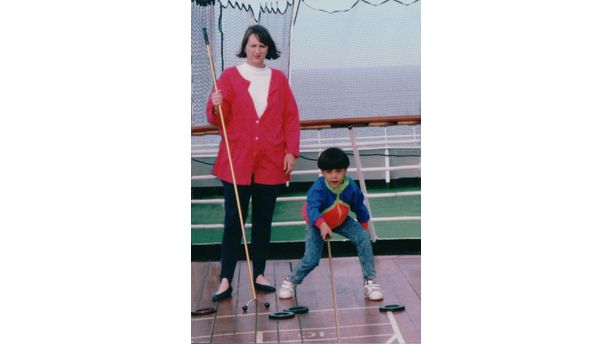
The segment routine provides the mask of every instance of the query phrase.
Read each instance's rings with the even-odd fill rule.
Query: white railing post
[[[372,210],[369,203],[365,181],[363,174],[361,170],[362,166],[360,158],[358,149],[356,145],[356,141],[354,133],[351,126],[349,126],[348,129],[352,147],[355,162],[360,186],[365,197],[365,202],[368,209],[370,213],[370,217],[373,217]],[[374,223],[370,220],[368,227],[369,232],[371,241],[375,243],[378,238],[375,229]]]
[[[385,161],[385,165],[386,169],[385,174],[385,181],[388,186],[390,182],[390,163],[388,146],[388,142],[387,127],[384,128],[385,146],[385,158],[384,156]]]

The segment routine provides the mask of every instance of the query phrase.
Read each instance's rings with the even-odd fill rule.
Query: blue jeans
[[[373,279],[375,275],[374,261],[370,239],[368,232],[357,222],[353,219],[349,217],[341,226],[333,230],[334,234],[339,234],[350,240],[356,246],[364,280],[365,279]],[[308,225],[306,230],[305,245],[305,252],[303,257],[290,276],[290,279],[293,284],[300,284],[303,280],[319,263],[322,249],[325,243],[321,236],[320,230],[314,226]]]

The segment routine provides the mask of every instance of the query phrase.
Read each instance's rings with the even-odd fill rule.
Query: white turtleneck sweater
[[[268,67],[258,68],[245,63],[237,66],[238,71],[242,77],[250,82],[248,90],[255,106],[258,117],[261,117],[267,106],[267,100],[271,78],[271,69]]]

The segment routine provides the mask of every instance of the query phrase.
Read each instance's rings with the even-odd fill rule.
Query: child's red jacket
[[[364,195],[351,178],[346,177],[342,184],[335,188],[330,187],[321,175],[313,184],[307,192],[307,200],[303,207],[302,214],[307,223],[314,224],[318,229],[323,221],[332,229],[339,227],[346,220],[349,215],[349,211],[353,211],[362,227],[367,228],[367,224],[370,218],[368,210],[364,202]]]

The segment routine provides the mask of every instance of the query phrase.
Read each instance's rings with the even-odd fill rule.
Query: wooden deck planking
[[[333,311],[333,306],[327,258],[322,258],[319,264],[302,282],[296,289],[297,300],[300,306],[306,306],[310,309],[309,313],[301,315],[301,323],[304,342],[308,340],[316,340],[317,343],[336,343],[335,317]],[[294,270],[300,260],[296,260],[293,266]]]
[[[384,304],[402,304],[406,307],[405,311],[399,312],[392,312],[392,316],[396,321],[402,336],[406,343],[416,343],[420,342],[420,316],[421,310],[420,303],[420,299],[413,289],[409,285],[408,281],[402,273],[398,269],[392,257],[377,258],[377,280],[381,282],[385,296]]]
[[[338,306],[340,310],[341,318],[341,327],[342,343],[348,343],[363,342],[370,343],[378,338],[391,337],[393,333],[392,329],[390,325],[385,326],[379,325],[370,327],[369,324],[381,324],[388,323],[388,319],[377,309],[385,301],[371,301],[365,297],[363,290],[363,275],[358,257],[348,257],[340,259],[334,258],[334,272],[336,276],[335,280],[338,297]]]
[[[270,309],[265,309],[262,302],[251,302],[247,313],[243,313],[241,307],[252,298],[246,262],[239,262],[233,284],[234,290],[232,297],[219,303],[217,314],[204,317],[192,317],[192,343],[300,343],[336,343],[336,331],[327,258],[322,258],[319,266],[310,273],[296,291],[296,297],[291,300],[279,300],[275,294],[256,293],[259,298],[270,303]],[[363,296],[361,268],[357,257],[332,258],[340,319],[342,343],[385,343],[394,338],[395,332],[387,313],[378,311],[378,305],[400,303],[406,305],[406,312],[393,312],[392,317],[405,343],[420,343],[420,256],[376,256],[377,277],[376,281],[382,285],[385,298],[382,302],[372,302]],[[219,262],[203,263],[193,262],[192,267],[192,278],[206,281],[192,281],[192,308],[209,306],[211,297],[218,285]],[[269,260],[265,276],[279,288],[284,277],[297,265],[298,261]],[[297,305],[309,307],[310,312],[290,319],[277,321],[268,319],[268,312],[275,312]],[[399,343],[397,337],[392,343]]]
[[[256,338],[257,342],[270,341],[278,342],[278,324],[267,316],[272,312],[276,311],[276,293],[269,293],[257,292],[257,297],[264,302],[257,302]],[[266,273],[266,276],[272,284],[274,280],[273,277],[270,273]],[[267,310],[264,305],[265,301],[271,304]],[[295,320],[290,318],[289,322],[293,322]],[[267,268],[273,271],[273,269],[270,269],[270,263]],[[250,307],[248,312],[251,312]]]
[[[201,302],[204,297],[203,293],[204,286],[208,278],[208,275],[212,264],[195,262],[191,264],[191,309],[194,310],[198,308]]]
[[[237,330],[237,323],[240,321],[244,321],[242,316],[238,316],[239,305],[238,304],[243,288],[249,288],[241,279],[245,273],[241,268],[240,264],[238,264],[235,272],[234,279],[232,283],[233,289],[232,297],[221,301],[217,303],[217,313],[215,314],[215,318],[213,336],[213,343],[233,343],[238,341],[234,338]]]
[[[243,315],[236,317],[235,335],[232,339],[231,343],[253,343],[256,341],[257,315],[259,311],[259,307],[264,308],[260,302],[253,301],[248,304],[248,309],[246,313],[241,308],[253,299],[253,295],[250,283],[249,270],[245,261],[239,261],[237,265],[240,270],[240,275],[234,277],[233,285],[235,294],[232,298],[234,305],[234,310],[236,315]]]
[[[215,272],[218,272],[218,264],[210,263],[192,263],[192,285],[191,306],[191,310],[194,311],[200,308],[209,307],[214,307],[210,298],[214,290],[210,292],[210,284],[211,278]],[[197,319],[201,321],[192,321],[192,338],[195,338],[195,342],[209,342],[214,318],[209,315],[205,316],[192,316],[192,319]]]
[[[420,257],[418,256],[413,257],[407,256],[400,259],[393,258],[394,263],[397,265],[399,272],[403,274],[408,281],[410,285],[416,293],[420,300],[421,294],[421,278]]]
[[[279,332],[277,337],[281,341],[288,341],[286,340],[294,341],[296,340],[301,341],[302,335],[302,318],[304,315],[297,314],[293,319],[281,321],[275,321],[278,325]],[[275,261],[275,269],[277,292],[279,291],[285,277],[291,273],[292,269],[297,263],[297,261]],[[273,311],[281,311],[288,308],[299,306],[300,297],[294,295],[294,299],[282,300],[277,296],[277,308]],[[297,329],[297,331],[288,331],[291,329]]]

